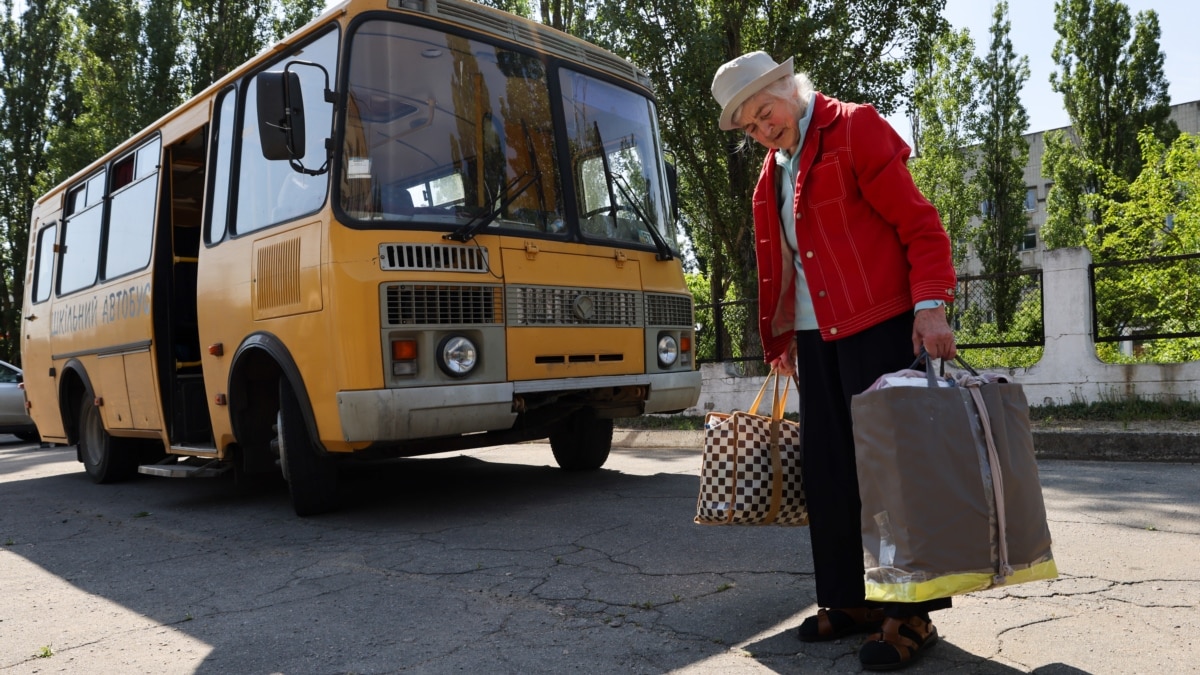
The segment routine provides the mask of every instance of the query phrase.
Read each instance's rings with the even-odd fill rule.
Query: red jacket
[[[849,336],[909,310],[919,301],[938,299],[951,304],[956,284],[949,240],[936,210],[916,187],[906,165],[911,149],[871,106],[841,102],[817,93],[812,117],[801,147],[795,196],[796,238],[822,338],[828,341]],[[764,355],[768,362],[784,353],[793,338],[795,277],[791,251],[783,238],[776,187],[775,150],[769,151],[752,198],[759,274],[759,313]]]

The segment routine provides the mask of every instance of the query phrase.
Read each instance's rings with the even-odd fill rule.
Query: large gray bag
[[[866,598],[877,601],[914,602],[946,597],[997,586],[1057,577],[1034,452],[1026,399],[1021,386],[993,375],[979,375],[972,370],[955,379],[938,379],[929,363],[924,372],[909,370],[882,376],[869,390],[852,398],[852,411],[862,512],[862,533],[866,571]]]

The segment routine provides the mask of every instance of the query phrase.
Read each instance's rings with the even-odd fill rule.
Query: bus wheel
[[[292,504],[296,515],[303,517],[332,511],[337,508],[337,465],[331,458],[320,453],[310,437],[295,394],[290,384],[285,378],[280,381],[280,403],[277,420],[279,455],[284,478],[288,481]]]
[[[87,473],[95,483],[110,483],[128,479],[136,475],[138,457],[123,447],[119,447],[104,428],[100,413],[91,395],[87,394],[83,398],[78,419],[78,433],[79,453]]]
[[[550,442],[553,454],[557,463],[562,469],[570,471],[586,471],[598,469],[604,465],[610,453],[613,431],[613,423],[611,419],[597,419],[594,409],[584,408],[573,413],[550,434]]]

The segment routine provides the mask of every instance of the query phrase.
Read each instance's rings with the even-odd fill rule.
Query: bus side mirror
[[[257,77],[257,105],[259,133],[263,155],[267,160],[301,160],[305,153],[305,139],[304,106],[299,75],[289,71],[276,72],[262,72]]]
[[[674,221],[678,222],[680,215],[680,211],[678,191],[678,172],[674,163],[666,160],[665,164],[666,176],[671,210]]]

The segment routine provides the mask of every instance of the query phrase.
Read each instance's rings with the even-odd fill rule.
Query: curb
[[[1034,429],[1033,434],[1035,454],[1038,459],[1055,459],[1093,461],[1160,462],[1200,463],[1200,433],[1192,432],[1108,431],[1100,432],[1077,429],[1061,430]],[[704,433],[700,430],[656,430],[614,429],[612,444],[613,448],[642,449],[666,448],[681,449],[693,448],[700,454],[704,444]]]

